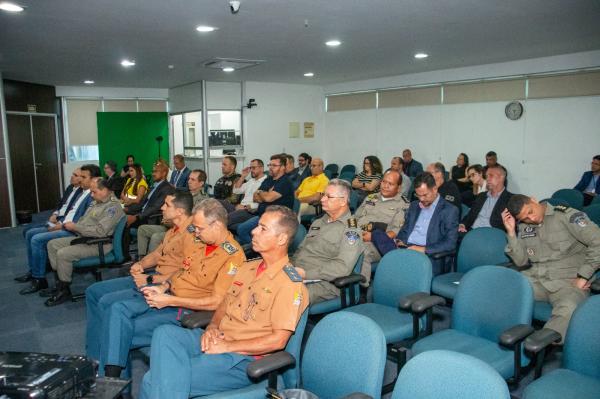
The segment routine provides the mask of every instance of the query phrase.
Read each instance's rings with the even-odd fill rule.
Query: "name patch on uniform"
[[[346,233],[345,231],[345,236],[348,243],[348,244],[353,245],[360,239],[360,237],[356,231],[347,231]]]
[[[365,202],[366,204],[371,206],[375,206],[377,204],[374,201],[370,200],[366,200]]]
[[[537,234],[534,227],[530,226],[526,226],[521,234],[521,238],[525,238],[536,237],[537,235]]]
[[[296,306],[300,306],[300,305],[302,302],[302,293],[298,292],[295,292],[294,295],[293,305]]]
[[[286,265],[283,269],[283,270],[293,283],[294,282],[301,282],[303,281],[302,277],[298,274],[297,270],[291,265]]]
[[[232,262],[230,262],[228,267],[228,271],[227,274],[230,275],[235,275],[237,273],[238,269],[238,267]]]
[[[237,250],[232,244],[226,241],[222,245],[223,249],[230,255],[231,255],[238,251]]]
[[[582,212],[577,212],[570,217],[570,223],[572,223],[576,224],[581,227],[586,227],[588,223],[587,224],[586,215]]]
[[[194,233],[195,231],[195,226],[192,224],[191,224],[187,226],[186,230],[190,233]]]

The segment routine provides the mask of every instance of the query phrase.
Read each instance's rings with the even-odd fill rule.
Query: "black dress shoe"
[[[57,293],[57,291],[56,287],[51,287],[53,288],[48,287],[50,288],[43,289],[38,292],[39,296],[42,297],[48,298],[51,297]]]
[[[17,282],[22,283],[23,283],[31,281],[33,278],[31,272],[29,272],[25,274],[17,277],[13,279]]]
[[[55,294],[45,301],[45,306],[51,307],[59,305],[72,299],[72,295],[70,289],[70,283],[66,283],[58,280]]]
[[[48,283],[46,279],[44,278],[40,279],[36,278],[33,278],[29,287],[23,289],[19,292],[21,295],[25,295],[37,292],[43,289],[48,288]]]

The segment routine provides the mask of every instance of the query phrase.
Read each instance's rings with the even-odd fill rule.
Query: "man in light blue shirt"
[[[426,246],[426,241],[428,228],[432,217],[436,207],[439,202],[440,198],[438,193],[434,201],[429,206],[425,206],[422,202],[418,204],[421,209],[415,225],[413,230],[409,236],[407,244],[412,245],[416,245],[424,247]]]

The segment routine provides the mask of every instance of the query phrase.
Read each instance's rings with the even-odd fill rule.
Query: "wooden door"
[[[61,192],[60,190],[58,157],[57,148],[55,118],[47,116],[32,115],[32,125],[35,161],[35,167],[40,211],[55,209],[60,199]]]
[[[38,212],[35,177],[33,164],[34,164],[30,115],[21,115],[6,113],[11,161],[11,169],[13,184],[13,188],[15,207],[15,211],[26,210],[34,212]]]

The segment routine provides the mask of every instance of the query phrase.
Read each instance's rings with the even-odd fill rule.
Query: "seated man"
[[[487,175],[487,192],[483,192],[476,196],[473,205],[470,209],[469,213],[463,217],[462,222],[459,226],[459,233],[465,233],[472,229],[483,227],[492,227],[504,230],[504,224],[502,220],[502,212],[507,206],[508,202],[513,193],[508,192],[505,187],[505,182],[506,172],[500,164],[497,164],[488,168]]]
[[[287,256],[288,246],[293,239],[298,223],[295,214],[288,208],[281,206],[271,206],[266,209],[253,233],[252,244],[255,251],[261,254],[262,259],[254,260],[243,264],[206,330],[198,329],[190,330],[171,325],[165,325],[157,328],[152,338],[151,353],[151,367],[144,377],[139,398],[185,399],[243,387],[252,384],[246,373],[246,366],[257,357],[269,354],[283,349],[294,331],[301,316],[308,305],[306,288],[301,282],[297,282]]]
[[[321,200],[322,207],[325,213],[322,217],[314,221],[306,237],[294,254],[292,262],[303,279],[312,281],[307,286],[312,304],[339,297],[341,291],[330,282],[334,279],[350,275],[358,259],[364,248],[356,222],[349,211],[349,199],[351,187],[348,182],[338,179],[332,179],[326,188]]]
[[[419,174],[423,173],[423,167],[421,163],[413,159],[411,149],[405,149],[402,154],[402,156],[404,163],[404,171],[410,178],[414,178]]]
[[[162,242],[156,249],[148,254],[140,261],[133,264],[130,269],[131,277],[116,278],[95,283],[86,289],[86,305],[87,319],[86,342],[86,355],[93,359],[100,360],[100,333],[104,314],[111,304],[132,297],[138,293],[138,289],[148,284],[159,284],[165,281],[182,267],[184,257],[183,252],[183,242],[193,240],[192,209],[192,198],[188,192],[177,191],[167,196],[162,207],[163,218],[171,221],[172,227],[166,232]],[[144,271],[156,266],[155,273],[148,273]]]
[[[301,177],[296,171],[294,164],[295,163],[293,155],[289,154],[282,154],[286,157],[285,170],[285,175],[291,183],[294,191],[296,191],[301,183],[302,182]]]
[[[185,160],[184,156],[180,154],[176,154],[173,159],[173,163],[174,169],[171,174],[170,180],[170,184],[177,189],[187,191],[188,189],[188,178],[191,172],[189,168],[185,164]]]
[[[104,170],[107,182],[116,198],[120,198],[123,189],[125,184],[125,179],[118,174],[117,173],[117,166],[116,162],[112,160],[108,160],[104,165]]]
[[[301,216],[306,215],[315,215],[315,207],[312,205],[320,203],[321,198],[329,181],[327,177],[324,173],[324,164],[322,159],[318,158],[313,158],[310,167],[312,175],[304,179],[295,192],[296,197],[300,203],[300,207],[298,215],[299,220],[301,221]]]
[[[460,192],[457,185],[451,180],[446,181],[445,176],[446,171],[444,165],[439,162],[432,163],[427,166],[427,170],[434,178],[439,195],[448,202],[457,207],[460,215],[462,203]]]
[[[42,289],[48,288],[48,284],[45,276],[46,272],[47,254],[47,244],[51,239],[71,236],[75,235],[70,231],[65,229],[64,225],[70,222],[77,222],[87,209],[92,201],[90,194],[90,189],[91,179],[100,176],[100,170],[97,165],[87,164],[80,167],[80,186],[83,191],[75,200],[71,208],[61,221],[59,221],[51,227],[31,230],[26,234],[28,262],[30,271],[32,277],[30,286],[21,290],[20,294],[24,295],[34,293]]]
[[[312,158],[309,154],[302,152],[304,153],[299,154],[297,159],[298,161],[298,167],[294,169],[294,172],[300,176],[299,179],[301,183],[307,177],[311,176],[310,166]]]
[[[139,227],[137,231],[137,236],[138,258],[145,256],[148,252],[152,252],[155,248],[159,246],[163,239],[167,230],[171,225],[171,221],[164,219],[164,213],[161,224],[145,224]],[[189,173],[187,187],[193,199],[193,206],[208,198],[203,189],[207,177],[205,171],[198,169],[196,169]]]
[[[214,198],[222,201],[226,201],[233,205],[238,204],[240,200],[239,195],[233,193],[233,187],[236,180],[240,178],[240,174],[236,173],[237,161],[234,156],[228,155],[223,157],[222,162],[221,169],[223,176],[218,179],[214,186]]]
[[[86,257],[98,256],[98,246],[83,243],[72,245],[74,240],[84,238],[102,238],[112,236],[116,226],[124,214],[120,203],[114,195],[106,180],[99,178],[93,178],[90,189],[91,196],[94,200],[83,216],[76,222],[68,222],[63,225],[65,229],[76,234],[77,237],[72,236],[54,239],[47,244],[49,260],[52,268],[57,274],[56,285],[53,290],[42,290],[39,296],[50,297],[45,303],[46,306],[55,306],[71,299],[70,285],[72,280],[73,262]],[[112,249],[112,244],[108,243],[103,245],[105,255]]]
[[[507,208],[502,214],[508,241],[506,253],[517,266],[524,266],[531,262],[531,267],[523,272],[533,286],[535,300],[549,302],[552,306],[552,315],[544,327],[557,331],[564,339],[571,316],[577,305],[588,297],[592,278],[600,266],[600,228],[588,219],[585,213],[565,206],[555,206],[545,203],[538,203],[535,199],[522,195],[512,195]]]
[[[255,213],[259,204],[253,201],[254,193],[258,190],[262,183],[267,177],[264,173],[264,164],[262,160],[258,159],[253,159],[250,163],[249,167],[243,169],[241,176],[234,184],[233,193],[243,195],[241,202],[235,206],[231,205],[225,207],[230,212],[228,218],[228,227],[231,231],[235,232],[239,224],[255,216]],[[249,173],[251,179],[245,180]]]
[[[362,229],[362,238],[365,245],[364,258],[362,266],[361,273],[366,279],[365,286],[368,286],[371,276],[371,263],[378,262],[381,258],[377,250],[371,241],[372,232],[377,230],[387,232],[390,237],[395,237],[404,223],[405,219],[405,213],[409,206],[409,201],[400,192],[402,178],[399,171],[390,168],[384,173],[379,193],[369,195],[355,213],[355,218],[357,219],[358,227]]]
[[[600,192],[600,154],[593,157],[591,164],[591,170],[584,173],[574,189],[582,192],[584,196],[584,206],[589,205],[592,201]]]
[[[400,193],[407,198],[409,198],[409,195],[412,184],[410,177],[404,173],[404,161],[402,157],[393,157],[390,164],[390,169],[395,170],[401,173],[402,183],[400,190]]]
[[[415,250],[429,255],[442,252],[455,250],[458,236],[458,209],[442,198],[438,193],[436,182],[431,173],[425,172],[416,177],[413,183],[418,200],[411,202],[405,218],[405,222],[395,239],[390,238],[385,232],[376,230],[371,234],[371,240],[382,256],[388,252],[399,247]],[[434,275],[440,274],[445,271],[445,263],[441,262],[433,262],[433,269]]]
[[[195,238],[184,241],[184,257],[181,268],[161,284],[142,287],[138,295],[111,304],[105,313],[103,320],[100,363],[100,370],[104,366],[105,376],[110,377],[120,377],[122,369],[128,365],[129,350],[150,345],[153,330],[161,324],[178,324],[181,313],[187,310],[215,310],[221,302],[239,268],[245,260],[244,252],[227,229],[227,212],[217,199],[207,199],[194,208],[193,223],[195,230]]]
[[[240,224],[237,230],[238,240],[241,245],[248,244],[251,242],[250,232],[258,225],[259,218],[269,205],[282,205],[292,209],[294,200],[292,184],[285,176],[285,169],[286,157],[283,153],[271,156],[269,166],[270,176],[264,180],[258,190],[254,192],[253,200],[259,204],[256,212],[256,216]]]

